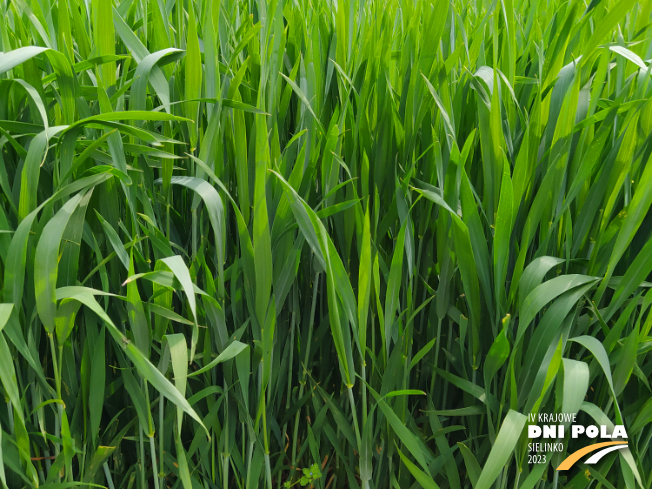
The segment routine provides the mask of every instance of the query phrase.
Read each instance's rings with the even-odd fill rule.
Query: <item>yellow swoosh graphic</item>
[[[567,470],[576,462],[585,455],[591,452],[599,449],[605,447],[613,445],[626,445],[627,442],[618,441],[614,442],[606,442],[590,445],[579,450],[570,455],[558,466],[556,470]]]

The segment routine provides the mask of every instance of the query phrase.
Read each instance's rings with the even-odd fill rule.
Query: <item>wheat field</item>
[[[322,489],[650,489],[652,485],[652,273],[652,1],[597,0],[0,0],[0,382],[0,482],[4,488],[227,489],[310,487]],[[556,472],[557,464],[583,444],[565,435],[563,452],[544,452],[545,463],[530,463],[526,425],[529,414],[574,413],[583,424],[626,426],[629,445],[596,463]]]

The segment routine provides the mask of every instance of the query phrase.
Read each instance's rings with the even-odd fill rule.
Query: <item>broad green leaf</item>
[[[184,78],[185,83],[184,92],[185,99],[192,100],[201,97],[202,72],[203,73],[195,12],[194,6],[191,2],[188,9],[189,23],[188,28]],[[185,103],[185,111],[186,115],[189,120],[188,124],[190,133],[191,153],[196,149],[198,135],[197,124],[199,104],[196,102]]]
[[[462,453],[467,471],[467,474],[471,482],[473,487],[475,487],[482,471],[481,467],[479,465],[475,456],[467,446],[462,443],[458,442],[458,446],[460,447],[460,452]]]
[[[438,489],[439,487],[429,475],[425,472],[420,469],[414,464],[397,448],[400,457],[403,462],[419,484],[425,489]]]
[[[185,396],[188,373],[188,350],[184,336],[180,334],[173,334],[165,336],[170,350],[171,361],[173,369],[175,385],[182,396]],[[179,406],[177,409],[177,421],[178,435],[181,432],[183,411]]]
[[[226,347],[224,351],[208,364],[197,370],[188,375],[188,377],[192,377],[203,373],[210,370],[217,365],[224,362],[229,360],[237,356],[244,350],[248,348],[248,346],[238,341],[233,341],[230,345]]]
[[[198,330],[197,317],[197,312],[195,292],[189,270],[181,257],[177,255],[160,260],[167,265],[181,285],[181,287],[187,299],[194,321],[191,345],[190,361],[193,360],[199,332]]]
[[[556,277],[534,288],[527,296],[523,302],[520,314],[520,319],[515,343],[519,343],[529,325],[544,306],[551,301],[568,291],[587,284],[595,283],[598,279],[589,276],[574,274]]]
[[[47,224],[43,230],[37,246],[34,265],[34,285],[38,315],[49,334],[54,333],[56,312],[56,288],[58,273],[58,263],[60,243],[66,226],[73,212],[84,196],[80,193],[69,200],[61,209]]]
[[[524,427],[527,420],[526,416],[516,411],[510,410],[505,417],[489,454],[485,462],[474,489],[489,489],[503,469],[509,463],[512,453],[516,447]]]
[[[572,338],[568,340],[578,343],[590,351],[602,369],[607,381],[609,387],[615,400],[616,397],[612,377],[609,359],[607,354],[599,340],[589,336],[580,336]],[[617,402],[614,402],[616,410],[617,417],[622,425],[622,418]]]
[[[508,359],[510,351],[510,345],[506,335],[510,322],[510,317],[509,315],[502,319],[503,327],[494,341],[487,354],[484,365],[483,374],[484,372],[485,384],[488,386],[504,363]]]
[[[121,262],[127,270],[129,270],[130,264],[130,258],[123,244],[114,228],[96,211],[96,215],[101,224],[105,234],[109,242],[113,248]]]
[[[540,285],[547,272],[554,267],[564,262],[564,259],[546,256],[536,258],[526,267],[521,276],[519,284],[519,301],[520,307],[522,310],[524,301],[535,288]]]

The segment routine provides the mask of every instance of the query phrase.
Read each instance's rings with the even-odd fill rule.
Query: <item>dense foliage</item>
[[[90,483],[110,488],[370,488],[513,489],[652,487],[651,313],[652,229],[652,22],[650,1],[428,0],[355,1],[351,0],[2,0],[0,28],[0,379],[5,402],[0,410],[0,479],[5,487],[67,488]],[[576,412],[580,423],[627,426],[629,449],[612,452],[596,465],[554,471],[561,459],[592,440],[565,440],[563,453],[547,453],[545,463],[528,463],[527,414]]]

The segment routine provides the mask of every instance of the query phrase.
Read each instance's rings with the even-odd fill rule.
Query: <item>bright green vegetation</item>
[[[0,37],[0,380],[2,385],[0,475],[3,487],[69,488],[88,482],[112,489],[280,488],[575,489],[652,487],[652,335],[652,235],[652,32],[651,1],[477,0],[304,1],[262,0],[3,0]],[[591,440],[572,440],[538,466],[528,464],[527,414],[574,412],[582,424],[626,425],[630,451],[614,451],[596,465],[555,472],[562,459]]]

